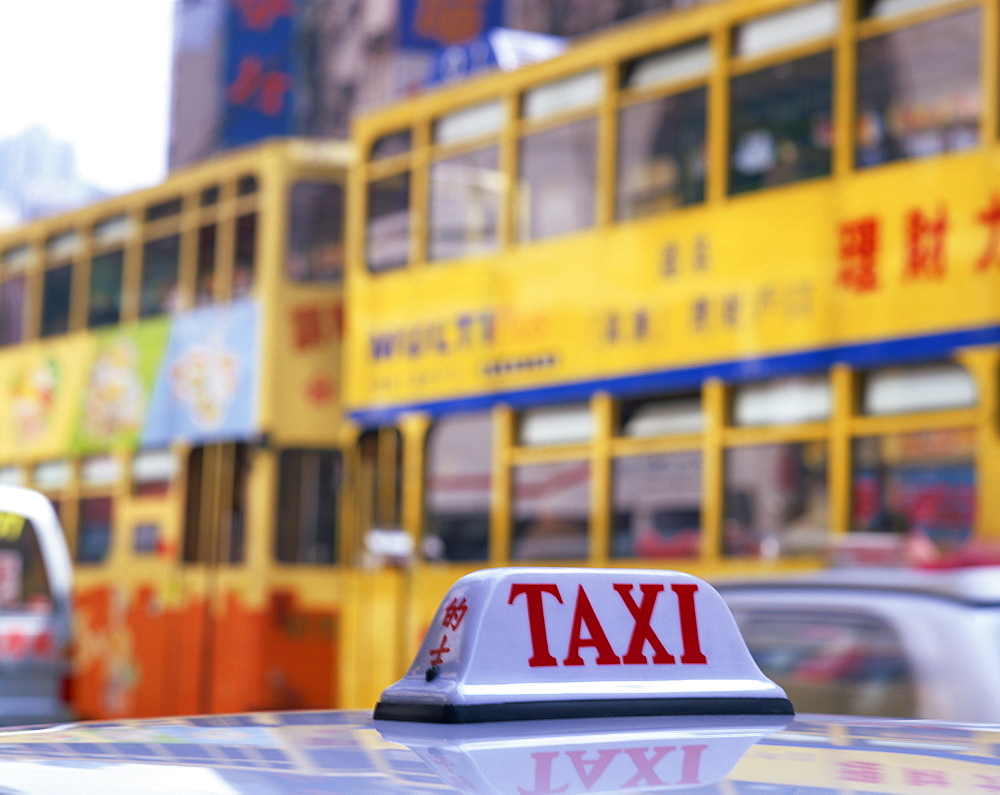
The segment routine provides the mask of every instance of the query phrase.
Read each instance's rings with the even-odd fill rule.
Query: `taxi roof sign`
[[[659,715],[790,715],[794,711],[783,690],[762,674],[750,655],[728,607],[711,585],[686,573],[658,570],[524,567],[482,570],[457,580],[445,597],[406,676],[384,691],[373,715],[377,719],[454,723],[535,719]]]

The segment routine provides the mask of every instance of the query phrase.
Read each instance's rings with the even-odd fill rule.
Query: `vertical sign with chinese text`
[[[255,142],[271,136],[291,134],[294,122],[294,44],[296,0],[230,0],[226,23],[226,53],[224,61],[224,108],[221,141],[223,148],[229,148]]]

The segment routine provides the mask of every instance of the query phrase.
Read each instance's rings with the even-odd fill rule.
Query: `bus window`
[[[120,248],[94,257],[91,266],[87,326],[92,327],[118,323],[121,317],[121,302],[124,268],[124,252]]]
[[[739,426],[785,425],[826,420],[832,413],[833,397],[826,375],[790,377],[750,383],[736,387],[733,392],[732,411],[732,423]]]
[[[737,194],[829,174],[831,166],[832,128],[832,88],[833,58],[829,50],[733,77],[731,84],[729,194]]]
[[[69,330],[70,312],[71,287],[73,268],[73,263],[65,263],[45,270],[43,280],[42,313],[40,335],[46,337],[65,333]]]
[[[361,528],[366,531],[373,529],[398,529],[401,525],[401,504],[402,438],[397,428],[386,427],[363,432],[359,440],[360,461],[359,506],[361,513]]]
[[[826,444],[818,442],[790,442],[730,448],[724,454],[724,481],[723,554],[729,557],[771,558],[820,553],[826,545],[829,523]]]
[[[595,219],[597,137],[598,125],[595,117],[526,134],[520,141],[518,159],[518,236],[521,241],[542,239],[591,227]],[[577,111],[596,106],[603,90],[603,75],[593,70],[533,88],[523,95],[522,114],[526,121],[538,122],[568,111]]]
[[[619,413],[619,435],[630,438],[644,438],[667,435],[700,433],[704,426],[704,414],[699,394],[684,394],[665,397],[644,398],[639,400],[623,401]]]
[[[215,276],[218,234],[217,228],[213,223],[199,228],[198,235],[198,251],[195,296],[195,302],[198,307],[212,304],[215,300],[216,281]]]
[[[626,108],[619,112],[619,127],[617,172],[619,180],[615,214],[619,220],[626,220],[673,208],[703,201],[705,196],[706,89],[699,88],[671,96],[663,97]]]
[[[518,560],[584,559],[588,557],[588,536],[591,474],[589,461],[565,461],[559,462],[515,466],[512,473],[514,526],[512,536],[511,559]]]
[[[963,12],[894,31],[862,41],[858,44],[857,95],[857,142],[856,165],[865,167],[900,159],[927,156],[976,147],[979,142],[979,121],[983,101],[980,76],[980,12],[974,8]]]
[[[209,445],[192,449],[188,461],[184,534],[183,543],[183,560],[188,563],[239,563],[243,561],[245,536],[246,508],[246,484],[249,473],[249,452],[245,442]]]
[[[35,260],[34,248],[24,243],[5,250],[0,255],[0,345],[9,345],[18,343],[23,340],[26,311],[27,279],[25,273]]]
[[[175,234],[145,243],[143,251],[143,258],[140,303],[140,317],[148,317],[167,313],[176,307],[179,267],[179,254],[180,236]]]
[[[428,259],[434,261],[495,251],[499,244],[499,221],[503,199],[503,178],[499,171],[499,147],[494,145],[434,162],[430,171],[430,185]]]
[[[523,241],[543,239],[587,228],[593,225],[595,216],[597,135],[598,127],[596,119],[588,119],[525,136],[520,143],[517,203],[519,239]]]
[[[237,217],[236,224],[235,259],[233,273],[233,284],[232,293],[234,299],[248,296],[252,288],[255,274],[256,252],[257,217],[253,212]]]
[[[344,208],[344,191],[342,185],[326,182],[297,182],[292,188],[290,195],[288,251],[286,270],[289,277],[296,281],[336,282],[342,278],[344,254],[343,220]]]
[[[642,101],[623,108],[618,115],[618,134],[616,216],[621,221],[704,200],[706,171],[706,88],[701,87]],[[668,88],[679,80],[706,75],[712,63],[711,52],[706,41],[702,40],[634,59],[623,67],[620,81],[622,90],[641,89],[645,92],[664,86]]]
[[[970,428],[947,428],[854,439],[853,443],[852,500],[852,530],[903,535],[918,533],[944,551],[951,551],[970,539],[975,519],[976,483],[974,456],[974,431]]]
[[[176,456],[168,449],[138,451],[132,459],[131,470],[132,493],[136,496],[162,496],[168,493],[177,474],[179,463]]]
[[[409,240],[411,219],[410,202],[410,172],[407,171],[369,183],[367,201],[367,233],[366,240],[367,262],[370,271],[377,272],[405,267],[409,259]]]
[[[284,450],[280,454],[276,533],[276,559],[281,562],[323,564],[334,563],[337,557],[339,494],[341,475],[341,456],[338,451],[324,450]]]
[[[868,415],[888,415],[972,407],[977,403],[976,385],[970,374],[960,364],[949,362],[893,367],[876,370],[863,374],[861,411]]]
[[[427,438],[427,465],[425,497],[426,527],[422,547],[424,556],[430,560],[467,561],[471,560],[482,561],[487,559],[490,517],[493,426],[490,413],[486,411],[472,414],[461,414],[443,418],[432,427]]]
[[[0,610],[13,610],[51,608],[52,600],[45,560],[36,529],[32,521],[18,514],[0,512],[0,525],[4,531],[0,535]]]
[[[149,222],[159,220],[177,215],[181,212],[182,206],[182,200],[179,198],[173,198],[148,207],[145,213],[145,220]]]
[[[27,279],[22,273],[13,277],[5,278],[0,284],[0,345],[11,345],[21,342],[24,336]]]
[[[110,549],[112,536],[112,520],[113,506],[111,497],[92,497],[79,500],[78,529],[76,541],[76,560],[81,563],[99,563],[106,559]]]
[[[702,463],[700,451],[672,452],[618,458],[612,462],[612,507],[614,519],[611,556],[617,558],[697,557],[700,553]]]
[[[594,436],[594,419],[588,402],[538,407],[526,410],[521,413],[518,429],[518,444],[526,446],[538,446],[579,443],[588,441]]]

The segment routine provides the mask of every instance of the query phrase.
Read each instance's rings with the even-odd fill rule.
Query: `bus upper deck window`
[[[408,170],[397,174],[370,182],[368,186],[366,247],[368,268],[372,273],[405,267],[409,259],[409,244],[411,221],[410,196],[410,174]]]
[[[159,220],[177,215],[181,212],[182,202],[181,198],[172,198],[172,199],[157,203],[148,207],[145,213],[145,220],[150,222]]]
[[[829,50],[733,77],[731,86],[729,194],[737,194],[830,174],[832,156],[832,98],[833,56]]]
[[[124,253],[122,249],[116,249],[95,256],[91,263],[87,326],[92,327],[118,323],[121,316],[121,300],[124,277]]]
[[[861,40],[858,47],[857,88],[857,166],[866,167],[905,158],[914,158],[973,148],[979,144],[979,124],[983,103],[980,74],[981,15],[977,8],[964,11]]]
[[[69,330],[70,316],[71,286],[75,266],[74,259],[81,251],[81,239],[77,232],[69,231],[50,237],[46,243],[46,253],[47,267],[44,273],[42,283],[42,312],[40,330],[40,336],[45,337],[64,333]]]
[[[314,281],[335,282],[341,280],[344,258],[344,193],[342,184],[326,182],[299,182],[293,186],[290,195],[288,253],[286,268],[288,275],[296,281]]]
[[[124,214],[112,216],[94,224],[92,231],[92,241],[94,246],[101,247],[111,246],[124,243],[130,238],[135,228],[128,216]]]
[[[503,200],[505,180],[499,169],[499,146],[493,145],[433,162],[430,172],[430,185],[428,259],[432,261],[495,251],[499,244],[499,221]]]
[[[237,196],[247,196],[256,193],[258,189],[258,182],[256,176],[251,174],[240,177],[237,183]]]
[[[206,224],[198,229],[198,248],[195,293],[195,305],[202,306],[211,304],[215,302],[216,281],[215,274],[218,243],[218,231],[216,224]]]
[[[200,206],[205,207],[213,206],[218,203],[220,195],[220,189],[218,185],[216,185],[204,189],[200,192],[200,196],[199,200]]]
[[[0,256],[0,345],[9,345],[18,343],[23,340],[26,314],[27,279],[26,272],[36,260],[35,249],[26,243],[6,249]]]
[[[750,71],[739,72],[731,79],[729,146],[729,194],[736,194],[829,174],[831,169],[833,132],[832,111],[833,55],[829,48],[818,52]],[[831,37],[836,31],[838,23],[837,4],[829,0],[823,0],[747,21],[735,30],[734,55],[741,59],[754,58],[780,50]]]
[[[370,153],[370,160],[375,161],[387,159],[411,151],[411,131],[408,129],[387,134],[378,138],[372,146]]]
[[[620,220],[640,217],[663,210],[703,201],[705,193],[706,163],[706,125],[707,91],[703,86],[628,104],[618,112],[618,132],[616,217]],[[699,41],[642,57],[624,65],[621,80],[623,90],[668,89],[678,81],[706,75],[711,65],[711,53],[706,41]]]
[[[140,317],[148,317],[166,313],[176,308],[179,269],[180,235],[171,235],[166,237],[147,242],[144,246],[140,302]]]
[[[433,140],[436,145],[447,145],[479,140],[486,145],[435,160],[430,168],[428,259],[434,261],[497,250],[499,243],[499,219],[504,198],[506,182],[499,169],[499,146],[494,142],[504,120],[504,108],[499,100],[490,101],[464,108],[440,118],[434,123]]]
[[[237,217],[236,223],[235,260],[233,270],[233,279],[232,294],[234,298],[246,297],[251,291],[255,276],[257,249],[257,217],[254,212]]]
[[[45,337],[66,333],[69,329],[70,317],[71,286],[74,267],[73,262],[69,262],[45,269],[43,280],[42,312],[40,336]]]
[[[595,220],[598,124],[595,115],[578,121],[574,114],[567,123],[556,126],[546,126],[521,138],[518,159],[517,220],[518,238],[523,241],[543,239],[591,227]],[[543,85],[526,92],[522,104],[522,116],[531,122],[545,121],[560,114],[594,108],[602,92],[603,76],[596,69]]]

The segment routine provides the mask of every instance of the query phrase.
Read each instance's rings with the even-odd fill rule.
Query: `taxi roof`
[[[115,793],[196,791],[205,793],[280,792],[508,792],[543,793],[756,791],[781,787],[826,791],[990,791],[1000,787],[1000,728],[948,723],[809,716],[791,718],[739,716],[588,719],[489,724],[441,725],[375,720],[365,711],[317,711],[148,719],[0,731],[0,781],[11,790]]]

